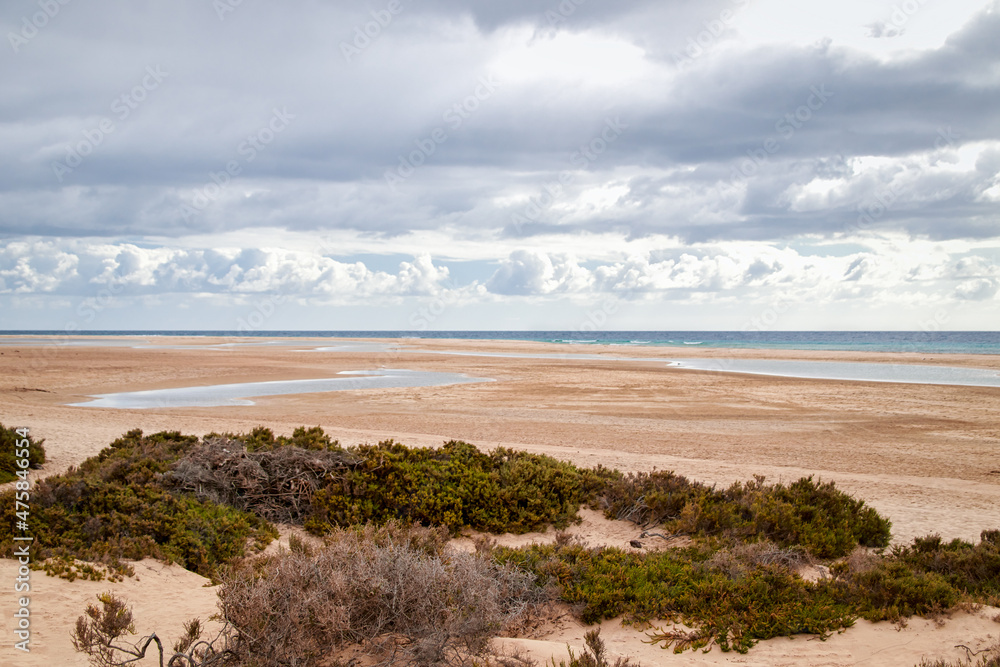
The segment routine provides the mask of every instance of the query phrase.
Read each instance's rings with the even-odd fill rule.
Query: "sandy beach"
[[[298,426],[319,426],[346,446],[391,438],[411,446],[437,445],[456,438],[487,449],[502,446],[542,453],[588,466],[599,464],[627,471],[669,469],[698,480],[723,484],[760,474],[775,482],[813,475],[863,499],[892,520],[896,542],[931,533],[978,542],[980,530],[1000,527],[1000,388],[802,379],[671,368],[662,358],[697,357],[847,361],[941,365],[1000,370],[1000,356],[656,348],[449,340],[375,341],[389,346],[318,352],[309,348],[330,343],[299,338],[287,344],[213,347],[230,339],[158,338],[145,348],[15,345],[0,343],[0,420],[6,426],[27,426],[35,438],[44,438],[50,462],[36,476],[61,472],[89,457],[127,430],[174,430],[200,435],[213,431],[243,432],[262,425],[286,435]],[[984,645],[1000,636],[996,609],[957,615],[942,627],[916,618],[905,629],[862,623],[826,641],[774,639],[742,656],[718,652],[677,655],[641,643],[642,634],[606,622],[604,632],[612,651],[637,657],[642,664],[843,665],[916,665],[922,657],[964,657],[955,644]],[[173,638],[183,620],[214,613],[214,593],[202,578],[175,567],[144,560],[137,579],[117,584],[63,581],[32,573],[33,649],[30,655],[12,651],[12,621],[5,612],[0,663],[16,665],[88,664],[70,645],[69,628],[98,591],[120,589],[134,603],[142,625]],[[229,383],[333,377],[339,372],[382,368],[460,373],[496,382],[431,387],[378,389],[262,397],[245,406],[120,410],[67,406],[97,394]],[[581,645],[584,628],[569,620],[546,636],[519,642],[544,659],[548,651],[565,658],[565,644]],[[596,542],[627,542],[628,528],[590,515],[575,531]],[[0,579],[13,582],[17,563],[0,560]],[[3,610],[13,607],[13,588],[4,584]],[[573,354],[599,355],[600,359],[576,358]]]

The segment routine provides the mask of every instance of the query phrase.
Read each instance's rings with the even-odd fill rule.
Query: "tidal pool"
[[[672,367],[703,371],[732,372],[781,377],[897,383],[1000,387],[1000,373],[996,370],[963,367],[908,364],[854,362],[712,358],[688,358],[630,357],[569,353],[543,354],[464,351],[406,349],[407,353],[427,353],[459,356],[498,357],[544,359],[646,362],[662,362]]]
[[[671,362],[672,366],[694,370],[730,372],[775,376],[817,379],[923,384],[1000,387],[1000,372],[995,370],[961,367],[906,364],[790,360],[719,359],[678,359]]]
[[[88,407],[122,409],[140,409],[186,407],[244,406],[253,405],[252,397],[324,392],[345,391],[376,388],[398,388],[439,386],[495,381],[488,378],[471,377],[463,374],[399,369],[382,369],[378,370],[343,371],[333,378],[243,383],[188,387],[95,395],[94,400],[71,404],[78,407]]]

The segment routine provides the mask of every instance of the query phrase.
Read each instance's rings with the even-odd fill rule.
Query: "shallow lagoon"
[[[489,382],[493,379],[471,377],[464,374],[396,369],[345,371],[332,378],[227,384],[95,395],[94,400],[70,404],[74,406],[119,409],[138,409],[188,407],[247,406],[255,404],[250,398],[268,396],[381,388],[425,387]],[[994,370],[958,367],[899,364],[780,360],[716,359],[663,359],[669,366],[696,371],[730,372],[772,376],[872,382],[1000,387],[1000,373]],[[531,355],[509,354],[500,355],[472,353],[468,356],[489,356],[599,359],[603,361],[651,361],[647,358],[627,359],[593,355]]]
[[[780,377],[917,384],[1000,387],[1000,374],[996,370],[951,366],[880,363],[822,361],[713,358],[691,358],[625,357],[573,353],[543,354],[455,351],[431,351],[407,349],[411,354],[421,352],[446,355],[546,359],[649,362],[658,361],[673,367],[702,371],[731,372]]]
[[[905,364],[787,360],[729,359],[703,359],[676,359],[670,364],[676,367],[702,371],[733,372],[761,375],[818,379],[920,384],[1000,387],[1000,374],[995,370],[960,367]]]
[[[138,409],[188,407],[247,406],[255,404],[249,398],[254,397],[381,388],[423,387],[488,382],[493,379],[469,377],[463,374],[395,369],[383,369],[375,371],[343,371],[333,378],[243,383],[188,387],[95,395],[94,400],[72,404],[73,406],[124,409]]]

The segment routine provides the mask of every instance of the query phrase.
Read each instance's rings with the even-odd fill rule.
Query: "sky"
[[[385,0],[325,2],[318,0],[7,0],[0,10],[0,276],[0,329],[104,330],[127,329],[296,330],[998,330],[1000,324],[1000,2],[976,0],[543,0]]]

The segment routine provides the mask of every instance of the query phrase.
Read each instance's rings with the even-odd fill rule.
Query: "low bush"
[[[36,441],[29,435],[23,436],[14,428],[5,427],[0,423],[0,483],[5,483],[18,479],[17,472],[24,469],[17,465],[18,461],[27,458],[29,462],[29,469],[36,469],[46,462],[46,454],[43,446],[44,440]],[[26,448],[28,457],[18,456],[19,452],[23,453]],[[27,439],[27,448],[20,445]]]
[[[312,500],[314,513],[304,524],[313,533],[322,534],[334,528],[370,522],[380,524],[393,519],[433,526],[445,525],[454,533],[465,527],[496,533],[508,532],[523,533],[553,525],[561,529],[576,519],[579,507],[596,493],[614,473],[603,469],[583,470],[550,457],[500,448],[486,454],[464,442],[452,441],[439,448],[408,448],[391,440],[374,446],[364,445],[346,450],[359,461],[315,493]]]
[[[853,607],[857,615],[874,622],[883,621],[898,622],[910,616],[939,614],[953,607],[960,600],[960,594],[940,575],[915,569],[895,559],[878,557],[863,561],[863,565],[845,568],[833,566],[839,599]]]
[[[982,531],[980,543],[975,545],[961,540],[944,541],[937,535],[915,538],[910,546],[894,547],[885,555],[876,555],[859,550],[847,558],[832,565],[831,572],[844,589],[848,591],[847,597],[856,605],[859,615],[873,621],[886,620],[898,621],[909,616],[941,613],[964,601],[993,605],[1000,603],[1000,530]]]
[[[660,525],[670,532],[700,537],[715,536],[746,541],[769,540],[783,546],[799,545],[818,558],[832,558],[844,556],[857,546],[884,547],[889,544],[891,523],[863,502],[840,491],[831,483],[815,483],[811,477],[803,478],[791,484],[765,484],[763,476],[744,483],[736,483],[724,490],[686,479],[671,472],[655,471],[651,473],[630,474],[609,482],[603,497],[605,512],[609,518],[628,519],[644,527]]]
[[[35,562],[50,558],[66,560],[76,559],[103,563],[121,575],[129,570],[119,560],[151,557],[178,564],[205,576],[213,576],[219,565],[247,554],[249,547],[258,549],[277,536],[277,531],[259,516],[169,490],[163,477],[176,460],[196,443],[198,438],[167,432],[144,436],[140,430],[133,430],[75,469],[41,480],[31,491],[31,527]],[[0,534],[14,525],[14,503],[12,498],[0,496]],[[11,555],[13,542],[5,538],[0,546],[0,555]]]
[[[79,561],[73,558],[64,556],[49,558],[42,562],[41,569],[50,576],[59,577],[71,582],[77,579],[100,581],[107,579],[113,582],[118,582],[123,580],[125,576],[134,576],[134,569],[131,565],[115,560],[108,566],[95,565],[84,561]]]
[[[311,451],[343,451],[338,441],[331,439],[319,426],[308,428],[302,426],[294,429],[292,436],[275,436],[271,429],[261,426],[253,429],[250,433],[244,434],[225,433],[221,434],[213,432],[203,436],[206,441],[219,438],[227,440],[239,440],[250,452],[265,451],[271,451],[287,447],[294,447]]]
[[[467,663],[472,657],[486,655],[490,638],[525,622],[545,596],[531,575],[513,566],[499,564],[488,557],[444,551],[447,531],[401,525],[391,522],[380,528],[337,530],[327,537],[325,546],[314,555],[301,552],[286,552],[240,565],[227,574],[219,593],[220,612],[232,629],[230,647],[240,664],[315,664],[318,659],[354,647],[397,663],[432,665]]]
[[[979,545],[957,539],[944,543],[940,536],[934,535],[915,539],[910,546],[893,550],[892,558],[918,571],[937,574],[957,590],[992,606],[1000,606],[1000,530],[983,530]]]
[[[717,644],[722,650],[746,651],[759,640],[802,633],[825,635],[850,626],[858,617],[873,621],[900,621],[914,615],[937,616],[970,599],[958,585],[968,579],[952,579],[908,561],[911,550],[904,549],[882,556],[861,549],[831,567],[833,577],[809,583],[796,574],[797,567],[808,561],[800,550],[783,548],[767,543],[735,543],[720,549],[718,542],[704,541],[688,548],[657,552],[628,552],[614,548],[592,548],[567,542],[514,549],[494,547],[494,556],[499,562],[515,564],[537,575],[541,586],[553,586],[561,600],[572,605],[585,624],[620,617],[631,623],[665,622],[686,624],[691,631],[664,630],[651,632],[651,637],[678,651]]]
[[[710,564],[713,550],[696,547],[658,552],[626,552],[616,548],[590,548],[578,545],[535,545],[519,549],[496,548],[495,557],[501,562],[515,564],[537,574],[541,585],[557,586],[561,600],[574,605],[585,624],[621,616],[631,623],[663,622],[682,623],[695,629],[687,634],[669,631],[652,632],[652,637],[677,651],[717,644],[723,649],[745,652],[761,639],[800,633],[824,634],[851,625],[855,617],[851,605],[839,599],[829,582],[808,583],[779,564],[746,566],[739,578]]]
[[[211,434],[173,467],[169,477],[179,487],[201,497],[256,512],[270,519],[304,524],[309,531],[320,536],[338,527],[398,520],[430,526],[445,525],[454,533],[467,527],[485,531],[521,533],[554,525],[560,529],[576,519],[580,504],[594,500],[609,480],[618,479],[621,474],[599,467],[588,471],[546,456],[500,448],[486,454],[467,442],[451,441],[438,448],[409,448],[390,440],[371,445],[343,448],[317,427],[296,429],[291,438],[277,437],[268,429],[260,427],[247,434]]]

